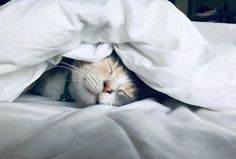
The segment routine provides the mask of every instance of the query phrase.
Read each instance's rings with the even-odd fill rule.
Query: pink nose
[[[111,84],[111,80],[106,80],[105,82],[104,80],[103,88],[102,92],[111,93],[112,93],[113,89],[112,91]]]

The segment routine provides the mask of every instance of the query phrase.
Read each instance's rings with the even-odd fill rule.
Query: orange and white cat
[[[134,73],[130,71],[123,65],[121,61],[115,53],[112,53],[111,55],[105,58],[100,61],[93,63],[75,60],[71,65],[64,63],[65,65],[60,67],[65,67],[70,66],[70,70],[58,67],[54,68],[43,75],[38,81],[33,91],[34,92],[43,96],[48,97],[52,99],[57,100],[75,101],[79,107],[84,107],[96,104],[106,104],[115,106],[119,106],[127,104],[144,98],[149,94],[144,92],[148,89],[150,91],[151,89],[138,79]]]

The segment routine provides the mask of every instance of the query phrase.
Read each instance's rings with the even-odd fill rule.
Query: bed
[[[236,26],[232,24],[202,23],[191,22],[170,3],[164,0],[148,1],[115,0],[93,1],[58,0],[52,1],[40,0],[14,0],[0,8],[0,102],[0,159],[102,159],[106,158],[117,159],[235,159],[236,153],[236,91],[235,87],[236,81],[235,66],[236,56]],[[114,47],[127,67],[135,72],[147,84],[160,92],[168,94],[171,98],[162,105],[153,99],[146,99],[120,107],[114,107],[106,105],[96,105],[81,109],[76,108],[73,103],[61,102],[30,94],[21,93],[47,69],[59,62],[62,56],[88,61],[95,61],[107,56]],[[83,27],[85,28],[82,32],[78,31]]]

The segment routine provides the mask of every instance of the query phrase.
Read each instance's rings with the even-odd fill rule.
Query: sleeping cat
[[[100,61],[92,63],[82,61],[74,60],[71,65],[67,62],[62,62],[59,66],[54,68],[43,74],[41,78],[36,82],[36,86],[33,88],[33,92],[38,94],[42,96],[48,97],[55,100],[75,101],[79,107],[84,107],[96,104],[106,104],[115,106],[119,106],[127,104],[144,98],[150,95],[150,91],[154,92],[150,87],[146,86],[141,80],[140,81],[134,73],[127,69],[115,53],[113,52],[111,55],[105,58]]]

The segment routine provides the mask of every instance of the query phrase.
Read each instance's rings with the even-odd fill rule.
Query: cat
[[[111,55],[97,62],[87,62],[76,60],[72,61],[72,62],[68,59],[64,59],[58,66],[46,72],[37,80],[36,84],[32,90],[32,92],[55,100],[67,101],[72,102],[76,102],[78,107],[86,107],[92,105],[98,104],[102,104],[116,106],[120,106],[128,104],[132,102],[146,98],[155,91],[146,85],[131,71],[127,69],[115,52],[114,51]]]

